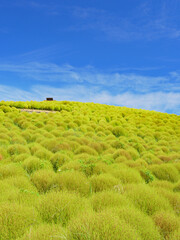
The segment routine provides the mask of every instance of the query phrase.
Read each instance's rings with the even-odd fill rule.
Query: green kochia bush
[[[46,160],[46,162],[44,159],[44,161],[36,157],[32,157],[34,156],[27,158],[23,163],[24,170],[25,169],[28,173],[29,174],[30,174],[37,170],[42,169],[52,169],[52,166],[50,162]]]
[[[132,204],[121,192],[107,191],[102,191],[104,192],[99,192],[95,194],[92,195],[91,202],[94,210],[97,211],[101,211],[109,207],[121,207],[125,205],[126,206],[132,206]]]
[[[55,187],[55,179],[56,175],[52,170],[44,169],[43,169],[35,171],[32,175],[31,178],[32,183],[36,186],[37,190],[41,193],[46,192]]]
[[[159,212],[157,212],[153,217],[153,219],[155,223],[158,227],[160,232],[164,238],[165,239],[169,239],[169,237],[172,233],[180,228],[180,221],[178,217],[171,213],[163,211]]]
[[[19,144],[12,144],[14,145],[10,145],[8,148],[8,153],[11,155],[19,154],[26,153],[30,154],[29,148],[26,146]]]
[[[97,151],[96,151],[92,148],[88,146],[82,146],[78,148],[75,152],[75,154],[86,153],[90,155],[96,155],[94,156],[98,155]]]
[[[67,154],[59,152],[56,153],[52,156],[50,160],[52,164],[55,171],[57,171],[59,167],[63,165],[63,164],[71,161],[71,159],[68,155],[67,157]]]
[[[140,235],[143,238],[141,239],[150,240],[160,240],[162,239],[159,232],[154,223],[151,217],[148,216],[141,211],[133,207],[129,207],[127,204],[127,206],[123,206],[119,208],[115,208],[114,211],[119,217],[121,219],[125,220],[126,223],[131,225]]]
[[[159,165],[153,165],[150,167],[149,167],[150,169],[153,173],[158,179],[165,180],[173,182],[177,182],[179,180],[180,176],[179,172],[178,171],[173,165],[174,164],[163,164]]]
[[[89,240],[87,239],[96,240],[120,240],[118,239],[125,240],[143,240],[136,230],[122,219],[119,218],[110,208],[106,210],[99,213],[90,212],[82,214],[80,214],[75,218],[72,219],[69,224],[68,227],[71,233],[69,239],[80,240]]]
[[[49,223],[54,223],[59,224],[66,225],[70,219],[78,215],[82,212],[86,212],[89,209],[91,209],[89,204],[87,200],[85,198],[81,198],[78,194],[71,193],[60,191],[62,192],[52,192],[48,193],[42,197],[37,205],[37,208],[43,221]]]
[[[90,180],[92,191],[97,192],[105,190],[112,189],[114,188],[114,186],[118,185],[120,181],[116,178],[115,179],[112,175],[108,174],[104,174],[106,173],[102,174],[101,174],[97,176],[95,175],[90,178]]]
[[[44,240],[57,239],[61,239],[68,240],[68,234],[66,229],[59,225],[55,224],[46,224],[46,223],[38,226],[34,226],[29,229],[23,236],[22,238],[18,239],[19,240]]]
[[[21,237],[29,227],[38,222],[38,216],[37,212],[34,208],[16,204],[17,203],[2,203],[0,207],[0,239],[3,240],[13,240],[17,238],[17,237]]]
[[[0,179],[7,178],[7,177],[25,175],[25,172],[21,166],[16,164],[17,163],[10,163],[8,164],[0,165]]]
[[[135,205],[137,207],[143,211],[143,212],[149,214],[147,215],[151,215],[160,210],[172,210],[172,209],[167,199],[163,198],[162,196],[158,194],[156,190],[152,188],[147,185],[143,184],[130,184],[126,186],[125,196],[127,196]]]
[[[58,188],[58,189],[63,190],[73,191],[74,192],[79,193],[82,195],[88,195],[90,192],[90,185],[88,179],[81,173],[77,171],[66,171],[68,172],[64,172],[57,174],[56,180],[56,184]]]
[[[118,178],[121,182],[125,184],[128,183],[142,183],[143,181],[143,180],[138,171],[134,169],[126,167],[119,165],[119,169],[114,169],[113,174],[114,177]]]

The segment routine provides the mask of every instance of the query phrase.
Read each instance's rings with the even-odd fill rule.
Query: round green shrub
[[[128,205],[124,205],[124,206],[117,208],[117,206],[114,210],[120,219],[122,219],[128,224],[134,228],[142,238],[142,239],[149,240],[160,240],[162,239],[159,232],[154,223],[151,217],[148,216],[141,211],[137,209],[134,207]]]
[[[70,219],[78,215],[82,212],[86,212],[87,209],[90,209],[90,206],[88,202],[85,198],[82,198],[77,194],[66,192],[60,191],[62,192],[52,192],[48,193],[41,197],[40,201],[37,205],[37,208],[40,215],[43,221],[49,223],[53,223],[57,224],[66,225]]]
[[[3,240],[13,240],[17,238],[22,236],[29,227],[37,223],[38,221],[38,216],[37,212],[34,208],[30,207],[28,207],[14,203],[2,203],[0,207],[0,239]]]
[[[160,232],[164,238],[165,239],[169,239],[169,237],[172,233],[180,228],[180,223],[179,218],[172,213],[163,211],[159,212],[158,212],[153,215],[153,219],[156,225],[159,229]]]
[[[10,163],[8,164],[0,165],[0,179],[2,179],[13,176],[18,176],[18,175],[20,176],[25,175],[25,172],[21,166],[16,164],[17,163]]]
[[[41,169],[52,169],[52,166],[50,162],[46,160],[42,160],[36,157],[32,156],[28,158],[23,162],[23,164],[22,165],[25,170],[26,170],[28,174],[32,174],[35,171]]]
[[[82,195],[88,195],[90,192],[90,185],[88,179],[81,173],[77,171],[68,171],[60,173],[59,173],[56,178],[56,182],[58,189],[62,190],[66,190],[76,192],[81,194]]]
[[[90,178],[90,180],[91,188],[93,192],[97,192],[110,189],[113,189],[113,187],[119,184],[119,180],[118,179],[113,177],[112,175],[104,173],[104,174],[97,175],[97,176],[95,175]]]
[[[28,147],[20,144],[12,144],[14,145],[10,145],[7,150],[10,155],[20,154],[25,153],[30,154],[30,151]]]
[[[50,159],[51,162],[55,171],[57,171],[59,167],[60,167],[65,163],[67,163],[71,161],[71,158],[66,154],[59,152],[58,152],[54,154]]]
[[[140,209],[145,213],[149,215],[151,215],[158,211],[163,210],[172,210],[172,209],[167,199],[158,194],[156,190],[153,188],[152,188],[145,184],[130,184],[126,186],[125,196],[127,196],[134,204],[134,205]]]
[[[159,165],[154,165],[150,167],[149,168],[156,177],[161,180],[165,180],[173,182],[177,182],[179,179],[180,175],[178,171],[173,165],[174,164],[163,164]]]
[[[66,229],[59,225],[55,224],[48,224],[44,223],[46,224],[39,224],[41,225],[31,227],[23,236],[22,238],[18,239],[19,240],[49,240],[54,238],[55,239],[68,239],[68,234]]]
[[[101,191],[103,192],[98,192],[92,195],[91,202],[92,205],[94,210],[98,212],[110,207],[121,207],[125,205],[131,206],[132,204],[126,197],[119,192],[109,191]]]
[[[88,213],[80,214],[75,218],[72,219],[69,224],[68,227],[71,233],[70,235],[70,239],[79,240],[85,240],[89,239],[94,240],[120,240],[118,239],[125,240],[142,240],[142,239],[136,230],[127,223],[118,217],[110,208],[106,210],[99,213],[95,213],[90,211]]]
[[[55,187],[55,180],[56,174],[51,170],[45,169],[41,169],[36,171],[32,174],[31,179],[32,183],[36,186],[37,190],[41,193],[46,192]]]

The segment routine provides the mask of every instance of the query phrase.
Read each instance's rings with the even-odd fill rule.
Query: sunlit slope
[[[24,240],[28,239],[35,240],[63,239],[88,240],[176,240],[180,239],[180,117],[176,115],[163,113],[97,104],[64,101],[60,102],[2,102],[0,104],[0,239],[5,240],[13,239]],[[41,109],[57,111],[56,113],[32,113],[22,112],[17,108],[30,109]]]

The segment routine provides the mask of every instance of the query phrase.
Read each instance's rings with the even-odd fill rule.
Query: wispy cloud
[[[90,102],[120,106],[124,106],[132,108],[144,109],[149,110],[153,110],[161,112],[166,112],[180,114],[180,93],[174,93],[172,92],[168,93],[158,92],[142,94],[134,94],[129,92],[125,92],[122,94],[118,94],[114,95],[108,91],[104,91],[97,87],[87,87],[80,85],[72,85],[71,87],[55,88],[48,86],[36,85],[32,87],[29,91],[26,91],[16,88],[0,85],[0,95],[2,100],[22,101],[35,100],[39,101],[44,100],[47,96],[51,96],[58,100],[65,100],[86,102]]]
[[[130,17],[124,17],[118,16],[114,13],[99,9],[90,8],[74,7],[72,11],[73,16],[80,20],[69,29],[79,31],[91,30],[95,30],[103,33],[108,39],[113,40],[129,40],[129,41],[141,39],[152,40],[162,38],[171,38],[173,39],[180,38],[180,33],[179,16],[175,14],[180,10],[180,5],[176,3],[176,9],[172,3],[168,0],[158,1],[151,0],[145,2],[134,9]]]
[[[140,93],[145,93],[159,91],[163,91],[168,92],[172,91],[176,92],[180,91],[180,73],[177,71],[175,71],[163,76],[156,76],[145,74],[135,73],[133,70],[129,72],[124,70],[120,71],[114,70],[109,70],[103,71],[95,68],[91,66],[87,66],[80,68],[74,67],[70,65],[59,65],[51,63],[29,62],[30,63],[18,64],[0,64],[0,72],[7,72],[17,74],[25,79],[31,79],[35,81],[51,82],[69,84],[87,84],[91,85],[100,86],[104,88],[110,87],[116,91],[121,92],[130,91]]]

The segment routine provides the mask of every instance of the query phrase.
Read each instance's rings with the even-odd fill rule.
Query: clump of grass
[[[22,236],[29,227],[37,223],[38,221],[38,216],[37,212],[34,208],[16,204],[17,203],[2,203],[0,207],[0,239],[3,240],[13,240],[17,238]]]
[[[108,165],[103,162],[102,162],[98,161],[100,162],[95,163],[95,165],[93,169],[93,174],[95,175],[99,175],[103,173],[108,173],[111,168],[112,167]]]
[[[112,132],[114,135],[114,136],[118,137],[122,136],[126,136],[127,134],[127,133],[123,127],[117,126],[113,128]]]
[[[106,173],[102,174],[101,174],[97,176],[95,175],[90,178],[91,187],[93,192],[97,192],[110,189],[113,189],[113,187],[119,184],[119,180],[111,175]]]
[[[36,189],[31,182],[28,177],[24,176],[13,176],[11,177],[10,177],[4,180],[4,182],[5,182],[21,190],[24,189],[31,191],[36,191]]]
[[[164,238],[165,239],[169,239],[169,236],[180,227],[180,223],[179,218],[172,213],[163,211],[159,212],[158,212],[153,215],[153,219],[156,225],[159,229],[160,232]]]
[[[153,165],[150,167],[149,167],[152,172],[157,178],[161,180],[165,180],[173,182],[177,182],[179,179],[179,175],[180,177],[178,170],[172,165],[174,164],[163,164],[159,165]]]
[[[61,167],[57,170],[58,172],[58,170],[61,171],[67,171],[72,170],[81,171],[81,163],[77,160],[73,160],[75,161],[71,161],[66,163]]]
[[[154,182],[150,183],[150,186],[156,187],[157,189],[161,188],[166,189],[172,191],[174,186],[174,184],[173,183],[166,180],[155,180],[157,181],[152,181]]]
[[[163,162],[155,155],[150,152],[146,151],[147,152],[143,153],[142,158],[143,159],[150,165],[157,164],[162,164]]]
[[[48,193],[41,198],[39,203],[37,204],[37,208],[43,221],[49,223],[53,223],[57,224],[66,225],[70,219],[78,215],[82,212],[88,210],[86,209],[90,209],[90,206],[88,202],[85,198],[82,198],[77,194],[66,192],[60,191],[62,192],[52,192]]]
[[[67,171],[65,172],[59,173],[56,178],[56,180],[57,188],[61,190],[65,190],[72,191],[78,193],[79,193],[82,195],[88,195],[90,192],[90,187],[88,179],[81,173],[77,171]]]
[[[55,224],[49,224],[43,223],[45,224],[39,224],[41,225],[31,227],[23,236],[22,238],[18,239],[19,240],[49,240],[54,238],[55,239],[63,239],[67,240],[68,238],[68,234],[66,229],[59,225]]]
[[[79,240],[85,240],[89,239],[94,240],[101,240],[99,239],[108,240],[120,240],[118,239],[125,240],[142,240],[142,239],[135,229],[132,227],[127,223],[118,217],[110,208],[106,210],[99,213],[95,213],[90,211],[89,212],[85,214],[81,214],[77,217],[71,220],[68,226],[68,230],[69,229],[71,233],[70,235],[70,239]]]
[[[25,139],[23,137],[19,136],[15,136],[11,138],[11,144],[20,144],[25,145],[27,143]]]
[[[20,176],[25,175],[25,172],[21,166],[16,164],[17,163],[10,163],[8,164],[0,165],[0,179],[2,179],[13,176]]]
[[[11,161],[18,163],[21,163],[22,162],[29,157],[30,157],[30,155],[26,153],[22,153],[22,154],[12,156],[11,159]]]
[[[127,160],[131,160],[132,158],[129,152],[123,149],[118,149],[120,150],[115,150],[117,151],[113,154],[113,158],[116,159],[119,157],[124,156]]]
[[[138,152],[135,148],[131,147],[130,149],[130,146],[127,150],[128,152],[131,156],[133,160],[135,160],[139,158],[140,156]]]
[[[97,151],[96,151],[92,148],[88,146],[82,146],[78,148],[75,152],[75,154],[88,153],[86,154],[97,156],[98,155]]]
[[[135,205],[137,207],[143,211],[145,213],[149,215],[151,215],[160,210],[170,210],[172,209],[167,199],[158,194],[156,190],[152,188],[147,185],[141,184],[132,184],[126,186],[125,196],[127,196]]]
[[[18,154],[16,155],[24,153],[30,154],[30,151],[28,147],[20,144],[12,144],[14,145],[10,145],[7,150],[10,155],[13,155]]]
[[[180,192],[180,179],[175,185],[173,189],[174,192]]]
[[[60,167],[65,163],[67,163],[71,161],[71,159],[67,154],[59,152],[56,153],[52,156],[50,160],[52,164],[55,171],[57,171],[59,167]]]
[[[51,152],[44,148],[42,148],[38,150],[34,153],[34,157],[35,156],[41,159],[46,160],[50,160],[53,155]]]
[[[118,215],[120,219],[122,219],[128,224],[134,228],[139,234],[142,238],[142,239],[151,240],[161,240],[161,238],[160,234],[153,221],[151,217],[148,216],[134,207],[133,206],[125,205],[119,208],[115,207],[114,212]]]
[[[92,195],[91,202],[92,205],[94,210],[99,212],[107,208],[114,207],[121,207],[125,205],[131,206],[132,204],[125,196],[118,192],[110,191],[103,191]]]
[[[3,180],[0,180],[0,203],[5,202],[12,202],[16,200],[19,192],[17,188],[11,185],[7,182]]]
[[[112,173],[114,177],[118,178],[123,184],[130,183],[142,183],[143,181],[143,180],[140,174],[137,170],[131,168],[125,167],[123,166],[122,168],[120,167],[118,169],[114,169]],[[120,166],[122,165],[118,165]]]
[[[46,192],[55,187],[55,180],[56,174],[51,170],[45,169],[41,169],[36,171],[32,174],[31,179],[32,182],[36,187],[39,192],[42,193]]]
[[[23,164],[22,165],[25,170],[26,170],[28,174],[32,174],[35,171],[41,169],[52,169],[52,166],[50,162],[46,160],[44,160],[44,161],[36,157],[32,156],[28,158],[23,162]]]
[[[155,189],[158,191],[159,195],[163,197],[164,198],[166,198],[172,207],[175,213],[179,216],[180,216],[180,197],[178,193],[176,192],[172,192],[168,190],[160,188]]]
[[[179,229],[175,231],[169,236],[169,240],[180,240],[180,227]]]

